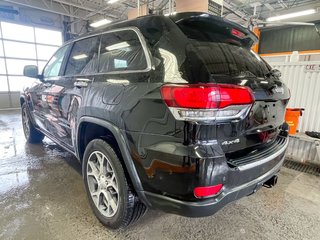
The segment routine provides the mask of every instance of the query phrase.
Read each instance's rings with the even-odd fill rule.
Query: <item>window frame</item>
[[[111,75],[118,74],[139,73],[143,73],[148,72],[152,69],[151,54],[149,48],[148,48],[144,37],[140,31],[137,27],[126,27],[122,28],[114,29],[98,33],[89,35],[75,40],[72,42],[72,46],[69,50],[67,61],[65,61],[62,76],[67,77],[80,77],[96,75]],[[140,70],[122,70],[106,72],[99,73],[99,64],[100,58],[101,40],[103,36],[103,35],[111,33],[120,32],[122,31],[132,31],[137,35],[143,50],[146,59],[147,65],[146,69]],[[94,37],[96,36],[100,37],[99,44],[98,60],[98,65],[95,73],[82,74],[72,75],[65,75],[66,65],[66,64],[69,60],[71,52],[71,50],[76,42],[89,38]]]
[[[37,60],[36,43],[34,42],[25,42],[17,40],[5,39],[2,38],[3,46],[5,50],[4,52],[4,56],[2,57],[6,58],[25,59],[30,59]],[[8,54],[8,47],[4,45],[6,45],[6,43],[13,44],[19,44],[32,45],[32,46],[34,49],[33,53],[35,54],[34,57],[29,57],[31,56],[25,57],[21,57],[21,54],[20,54],[17,56],[13,56]],[[17,52],[15,49],[15,52],[19,53],[21,52]]]
[[[27,24],[15,21],[8,19],[1,19],[1,29],[2,35],[1,33],[0,38],[2,38],[2,40],[6,40],[10,41],[26,43],[31,43],[36,44],[34,36],[34,30],[35,26],[31,24]],[[28,27],[33,28],[33,40],[35,41],[26,41],[22,39],[15,39],[7,38],[3,36],[3,23],[5,24],[9,23],[10,24],[19,25],[23,27]]]

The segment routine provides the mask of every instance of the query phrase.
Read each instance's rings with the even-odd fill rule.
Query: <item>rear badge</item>
[[[240,139],[233,139],[235,140],[225,141],[220,144],[224,145],[228,145],[240,143]]]
[[[279,93],[284,94],[284,89],[285,88],[281,87],[278,86],[273,89],[273,90],[275,93]]]

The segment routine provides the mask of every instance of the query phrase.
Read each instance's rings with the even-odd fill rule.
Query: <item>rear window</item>
[[[92,37],[81,40],[75,42],[69,57],[68,63],[66,67],[65,75],[77,75],[90,74],[95,73],[96,69],[96,66],[98,58],[99,42],[99,36],[94,36],[96,37]]]
[[[203,62],[209,71],[213,76],[218,75],[238,76],[241,75],[249,76],[264,77],[269,71],[268,67],[260,57],[250,49],[255,40],[247,33],[235,28],[231,25],[224,25],[208,19],[196,19],[189,19],[178,22],[177,24],[184,34],[190,39],[192,44],[195,48],[197,54]]]

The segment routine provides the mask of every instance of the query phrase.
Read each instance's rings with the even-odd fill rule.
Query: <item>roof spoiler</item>
[[[244,33],[254,41],[254,43],[258,42],[258,38],[257,37],[253,32],[237,23],[230,21],[221,17],[215,16],[208,13],[200,12],[186,12],[182,13],[178,13],[174,15],[170,15],[170,19],[176,23],[178,23],[181,21],[193,18],[206,18],[211,20],[217,23],[220,23],[224,25],[229,26],[232,28],[234,28]]]

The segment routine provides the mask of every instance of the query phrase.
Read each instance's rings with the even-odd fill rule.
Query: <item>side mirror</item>
[[[281,72],[277,69],[272,69],[270,73],[274,76],[278,77],[279,79],[281,76]]]
[[[24,67],[23,74],[24,76],[32,78],[39,78],[39,74],[38,67],[34,65],[28,65]]]

